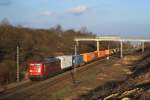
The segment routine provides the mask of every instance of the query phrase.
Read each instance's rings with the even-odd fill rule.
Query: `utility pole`
[[[75,43],[75,53],[74,51],[75,57],[75,63],[77,59],[77,45]],[[76,64],[74,64],[74,74],[76,71]]]
[[[107,48],[109,52],[108,57],[107,55],[107,60],[111,59],[110,58],[110,45],[108,41],[108,47]]]
[[[144,53],[145,49],[144,51],[145,47],[145,44],[143,40],[142,45],[142,53]]]
[[[16,71],[17,78],[17,82],[21,81],[20,80],[20,75],[18,74],[20,74],[19,61],[19,45],[17,45],[17,58],[16,62],[17,66],[17,73]]]
[[[77,58],[77,44],[75,44],[74,51],[75,49],[74,54],[74,60],[73,69],[73,73],[71,70],[71,74],[72,80],[74,85],[76,85],[76,80],[75,76],[76,68],[76,64],[75,63],[77,59],[76,56]]]

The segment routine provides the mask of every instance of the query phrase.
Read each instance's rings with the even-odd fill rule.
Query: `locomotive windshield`
[[[43,65],[39,63],[34,63],[29,65],[31,66],[29,67],[41,67]]]

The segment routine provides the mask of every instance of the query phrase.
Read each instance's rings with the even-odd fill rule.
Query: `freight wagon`
[[[90,52],[92,53],[87,53],[81,54],[83,57],[83,61],[86,63],[93,61],[95,58],[96,60],[96,57],[94,53],[95,52]]]
[[[56,58],[60,60],[60,65],[62,70],[70,68],[72,65],[72,55],[68,55],[66,56],[57,56]]]
[[[44,79],[54,75],[62,72],[67,69],[71,69],[73,65],[80,66],[86,63],[88,63],[97,59],[106,57],[113,54],[113,49],[111,50],[104,50],[91,52],[89,53],[85,53],[78,55],[74,56],[76,55],[71,56],[73,55],[66,55],[62,56],[52,57],[47,58],[42,61],[38,62],[33,62],[29,64],[28,69],[28,75],[29,79],[33,80],[36,79]]]
[[[84,65],[84,63],[83,56],[81,55],[77,55],[75,56],[74,54],[72,61],[73,61],[73,65],[79,66]]]

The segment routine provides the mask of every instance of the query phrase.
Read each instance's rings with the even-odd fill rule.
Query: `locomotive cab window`
[[[43,65],[41,64],[35,64],[36,67],[41,67]]]

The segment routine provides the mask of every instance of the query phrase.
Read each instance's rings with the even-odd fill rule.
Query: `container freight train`
[[[28,76],[30,80],[42,80],[55,75],[62,72],[67,69],[71,69],[73,65],[80,66],[93,61],[97,59],[103,58],[111,55],[116,53],[117,51],[117,49],[113,49],[109,50],[106,50],[90,52],[91,53],[84,53],[79,55],[73,56],[75,55],[69,55],[63,56],[51,57],[47,58],[42,61],[38,62],[33,62],[28,65]]]

